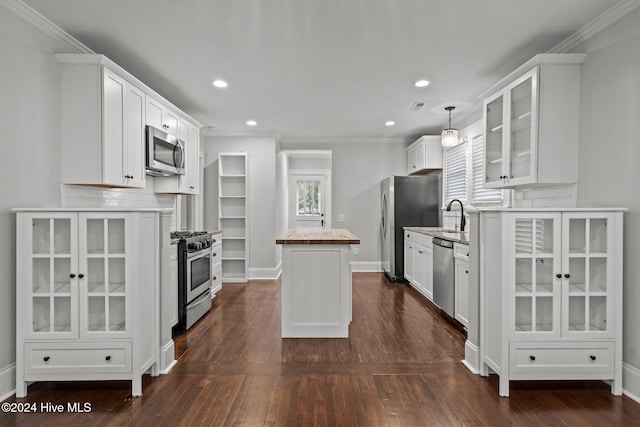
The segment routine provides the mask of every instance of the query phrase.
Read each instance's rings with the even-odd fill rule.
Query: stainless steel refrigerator
[[[412,226],[430,226],[437,227],[442,225],[441,201],[442,197],[442,171],[435,171],[426,175],[416,176],[389,176],[381,182],[381,209],[380,222],[381,244],[381,262],[384,273],[391,281],[396,282],[404,279],[404,262],[403,227]]]

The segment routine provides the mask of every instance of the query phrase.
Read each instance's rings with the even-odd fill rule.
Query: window
[[[297,215],[302,216],[315,216],[320,215],[320,186],[321,182],[318,180],[301,180],[297,182]]]
[[[503,198],[503,194],[502,190],[485,188],[483,187],[484,181],[484,170],[483,166],[484,158],[484,134],[473,137],[472,142],[471,168],[470,203],[473,205],[494,204],[502,204]]]
[[[445,203],[449,203],[452,199],[458,199],[464,203],[467,201],[467,141],[455,146],[447,149],[445,155],[445,190],[444,199]]]

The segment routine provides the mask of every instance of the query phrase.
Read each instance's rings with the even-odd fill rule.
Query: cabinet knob
[[[216,257],[214,256],[218,255],[214,252],[212,254],[212,256]]]
[[[465,273],[467,274],[470,272],[467,270],[465,270]]]
[[[48,362],[50,359],[50,357],[48,356],[46,356],[42,359],[46,362]]]
[[[68,276],[72,279],[76,277],[76,275],[72,273]]]
[[[564,277],[568,279],[569,277],[570,279],[570,274],[564,274]]]
[[[111,356],[109,355],[108,354],[105,358],[106,361],[110,361],[111,360]]]
[[[217,276],[213,276],[213,280],[214,282],[217,278]]]
[[[596,356],[595,355],[591,355],[589,356],[592,361],[595,361],[596,360]]]
[[[84,274],[80,274],[77,276],[81,279],[84,278]]]
[[[529,357],[531,361],[535,361],[536,359],[537,358],[533,355],[530,355]]]
[[[560,273],[556,274],[556,278],[561,278],[562,276],[562,274],[558,274]]]

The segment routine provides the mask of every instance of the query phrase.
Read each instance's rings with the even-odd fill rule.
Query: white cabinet
[[[508,396],[509,380],[552,379],[593,379],[612,380],[612,393],[621,394],[622,308],[622,211],[575,209],[558,211],[527,211],[517,210],[480,214],[481,234],[496,236],[481,243],[481,268],[480,281],[482,308],[481,352],[483,364],[500,374],[500,395]]]
[[[584,60],[585,54],[544,54],[535,57],[483,94],[485,151],[484,172],[484,186],[488,188],[504,188],[528,185],[576,183],[577,179],[578,120],[580,79],[580,63]]]
[[[212,235],[213,240],[212,249],[212,274],[213,274],[211,290],[211,298],[213,299],[217,293],[222,287],[222,233],[220,232]]]
[[[92,62],[84,63],[76,63],[73,55],[55,55],[61,67],[61,142],[62,182],[66,184],[83,184],[107,186],[144,188],[146,183],[144,156],[145,93],[112,70],[102,64],[99,58]]]
[[[142,390],[141,375],[150,368],[157,374],[158,328],[158,264],[159,254],[157,231],[159,226],[158,213],[150,211],[133,212],[69,211],[59,209],[55,211],[21,210],[17,212],[17,275],[16,287],[18,312],[17,323],[16,393],[18,397],[25,397],[29,381],[132,379],[132,395],[140,395]]]
[[[455,293],[454,316],[464,327],[468,327],[469,305],[469,246],[464,244],[454,243],[454,263]]]
[[[219,228],[222,232],[222,273],[223,281],[243,282],[247,280],[249,245],[248,193],[247,186],[248,175],[247,162],[247,153],[219,153],[218,162],[219,179],[218,184],[218,208]]]
[[[161,102],[151,96],[147,96],[146,101],[146,124],[157,128],[167,133],[176,137],[180,135],[180,115],[168,108]]]
[[[432,240],[431,236],[405,230],[404,235],[405,260],[404,269],[404,277],[417,290],[430,300],[433,300],[433,253]]]
[[[185,119],[180,119],[179,133],[178,135],[185,145],[185,173],[181,175],[166,177],[155,177],[155,193],[184,194],[199,194],[200,188],[200,164],[199,160],[200,144],[200,139],[199,128],[189,122]]]
[[[419,139],[407,147],[407,164],[408,168],[407,175],[418,174],[424,174],[438,169],[442,169],[443,165],[443,153],[440,135],[421,136]]]

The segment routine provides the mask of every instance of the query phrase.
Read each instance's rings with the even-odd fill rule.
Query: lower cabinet
[[[416,289],[430,300],[433,300],[433,256],[432,237],[424,234],[409,231],[405,231],[404,236],[405,259],[404,270],[405,279]]]
[[[54,210],[17,210],[16,271],[16,303],[18,308],[16,319],[16,397],[25,397],[29,381],[132,380],[132,395],[137,396],[142,394],[142,375],[150,369],[153,375],[158,375],[159,321],[159,212],[149,210],[133,211],[91,210],[75,211],[61,208]]]
[[[222,288],[222,233],[220,232],[212,235],[213,239],[212,254],[212,272],[213,274],[211,290],[211,298],[213,299],[218,291]]]
[[[468,327],[469,297],[469,246],[464,244],[455,243],[454,248],[455,302],[454,307],[455,319],[459,321],[463,326]]]

